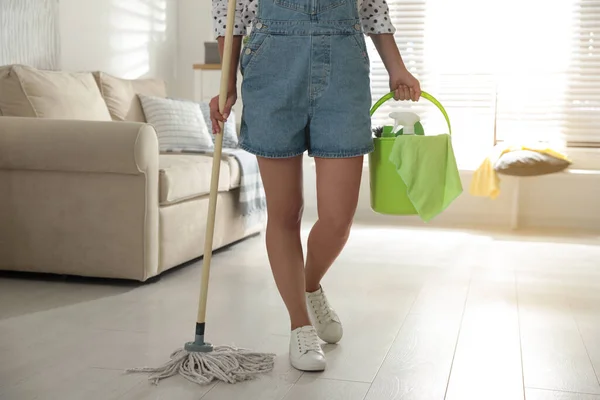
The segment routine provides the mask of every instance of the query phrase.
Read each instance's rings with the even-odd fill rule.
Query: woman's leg
[[[317,201],[318,209],[318,219],[311,231],[308,240],[307,259],[305,271],[307,293],[319,290],[321,280],[340,253],[347,241],[357,205],[363,165],[363,157],[361,157],[330,159],[316,158]]]
[[[267,201],[268,219],[266,233],[266,242],[269,259],[276,284],[290,315],[292,330],[304,326],[311,325],[306,306],[305,297],[304,263],[301,239],[301,220],[303,208],[303,183],[302,174],[303,156],[293,158],[279,159],[258,158],[259,165]]]

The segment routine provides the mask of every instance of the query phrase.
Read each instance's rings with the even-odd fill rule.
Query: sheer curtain
[[[459,159],[480,158],[482,152],[487,152],[496,140],[523,143],[534,140],[567,143],[573,146],[600,146],[600,0],[562,0],[558,1],[536,0],[388,0],[391,18],[397,29],[395,37],[407,66],[421,81],[423,89],[433,94],[446,106],[453,124],[454,142]],[[383,124],[392,106],[412,109],[421,115],[427,132],[431,134],[446,132],[443,119],[436,110],[423,101],[418,104],[389,104],[375,115],[374,124]],[[370,47],[373,101],[389,91],[387,74],[376,51]]]

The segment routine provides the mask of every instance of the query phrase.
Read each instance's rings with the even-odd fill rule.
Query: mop
[[[228,383],[234,383],[254,378],[260,374],[270,372],[274,366],[275,354],[253,352],[249,350],[227,346],[214,346],[204,340],[207,297],[212,251],[217,199],[223,136],[223,123],[221,123],[221,134],[216,135],[215,139],[209,202],[209,207],[200,290],[200,294],[194,342],[185,343],[184,347],[173,352],[168,362],[157,368],[148,367],[129,369],[128,372],[140,372],[149,373],[149,379],[153,384],[158,384],[160,380],[179,374],[191,382],[202,384],[208,384],[214,380],[218,380]],[[228,0],[228,11],[219,98],[219,107],[222,113],[226,102],[232,50],[234,20],[236,4],[236,0]]]

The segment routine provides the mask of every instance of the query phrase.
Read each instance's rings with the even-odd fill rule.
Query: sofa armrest
[[[75,275],[144,280],[158,273],[159,247],[158,170],[158,139],[152,125],[129,122],[101,122],[4,117],[0,117],[0,270],[31,271]]]
[[[148,124],[133,122],[63,120],[11,117],[0,117],[0,169],[9,170],[27,170],[69,172],[111,173],[134,175],[140,175],[149,168],[158,168],[158,140],[154,128]]]

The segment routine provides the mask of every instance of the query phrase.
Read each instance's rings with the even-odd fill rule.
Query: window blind
[[[543,140],[567,142],[571,145],[600,145],[600,0],[563,0],[555,2],[544,0],[497,0],[486,2],[478,0],[388,0],[391,18],[397,30],[395,38],[407,67],[420,79],[423,89],[433,94],[445,105],[451,117],[455,147],[466,153],[477,148],[490,148],[495,139],[509,141]],[[427,132],[431,134],[447,132],[443,119],[433,107],[422,101],[417,104],[407,103],[400,106],[411,109],[421,115]],[[374,101],[389,91],[388,75],[375,49],[370,45],[372,90]],[[399,105],[388,103],[374,116],[374,124],[381,125],[387,122],[390,109]]]

